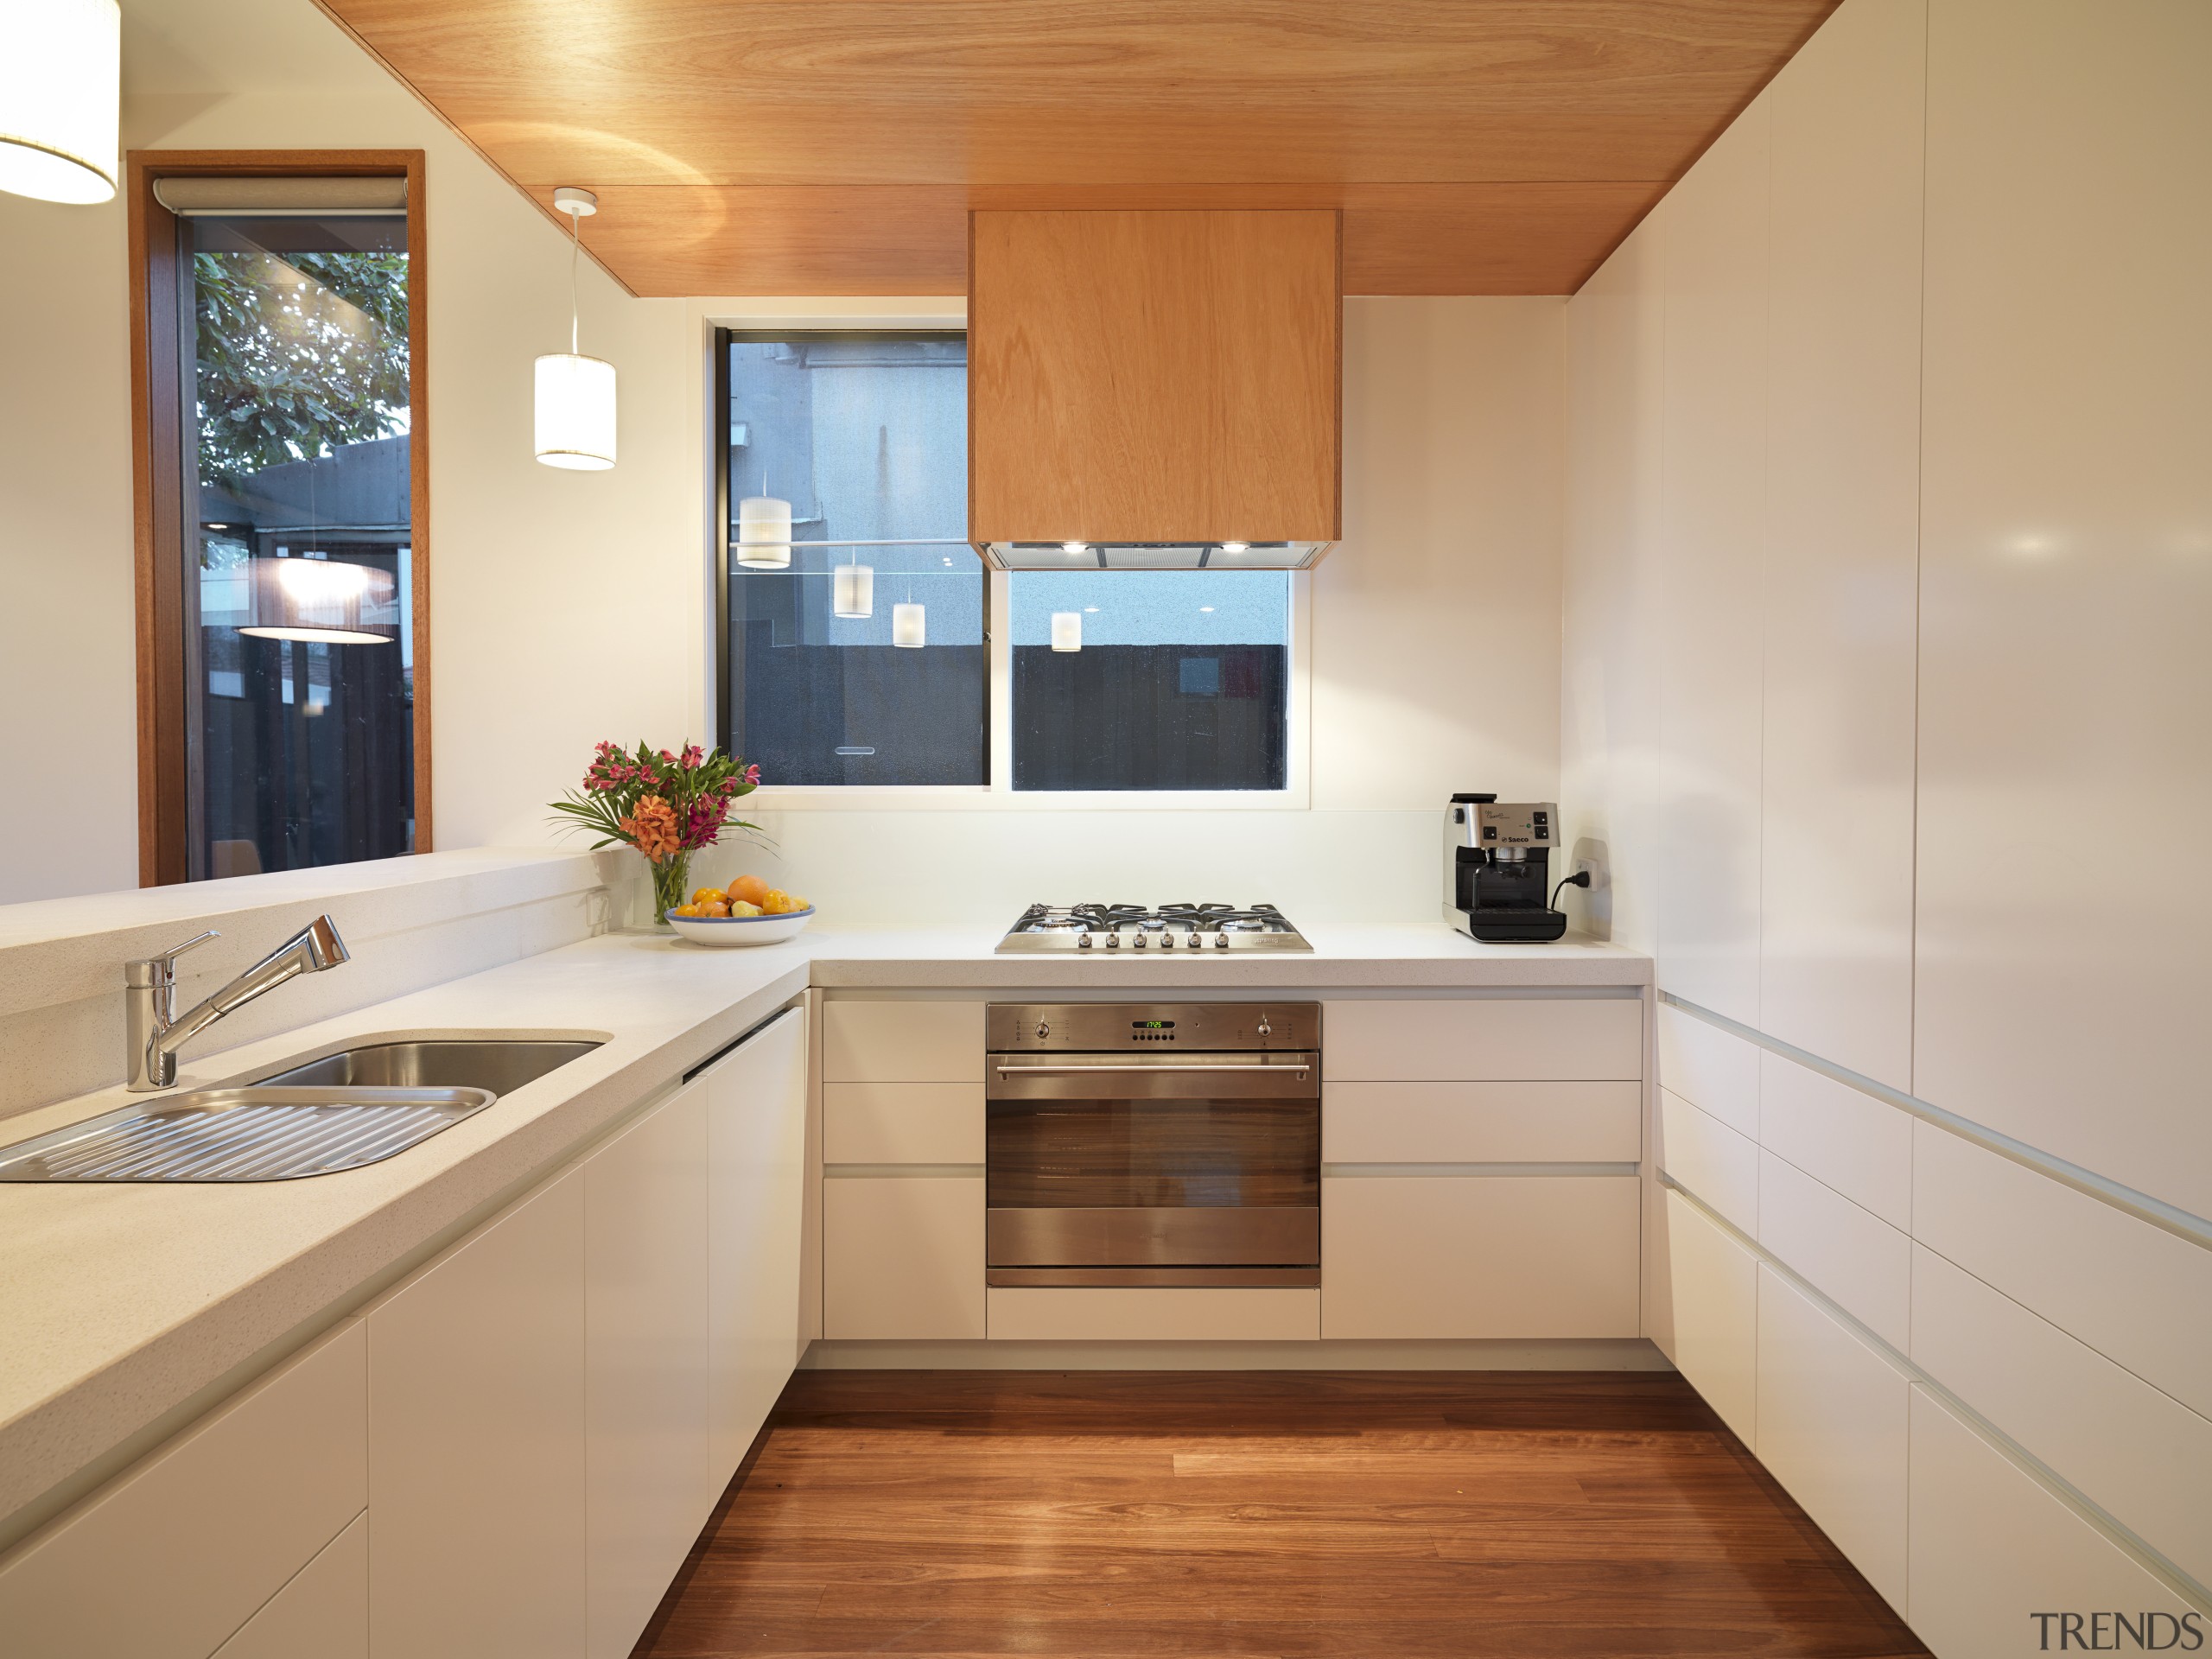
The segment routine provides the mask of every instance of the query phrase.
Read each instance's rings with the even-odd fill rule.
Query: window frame
[[[763,810],[1005,810],[1038,812],[1109,810],[1303,810],[1311,805],[1311,572],[1287,571],[1289,621],[1285,788],[1268,791],[1016,791],[1013,785],[1013,655],[1010,583],[1012,573],[987,568],[987,783],[977,785],[779,785],[766,780],[748,800]],[[725,749],[729,747],[728,555],[728,337],[734,334],[966,333],[965,301],[791,302],[789,309],[766,315],[705,313],[709,542],[710,551],[710,727]]]
[[[429,504],[429,304],[424,151],[419,149],[277,150],[132,150],[126,156],[130,291],[138,829],[141,887],[179,884],[190,880],[191,803],[185,629],[193,610],[183,573],[182,397],[194,361],[194,319],[185,312],[177,238],[180,219],[154,197],[156,181],[179,176],[403,177],[406,180],[409,282],[410,485],[414,853],[433,849]]]

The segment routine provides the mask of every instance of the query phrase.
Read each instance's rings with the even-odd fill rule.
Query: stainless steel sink
[[[399,1088],[461,1088],[486,1090],[496,1095],[507,1093],[600,1046],[594,1040],[494,1039],[423,1039],[387,1042],[337,1052],[256,1080],[261,1085]]]
[[[306,1062],[246,1084],[148,1099],[0,1149],[0,1182],[242,1182],[290,1179],[356,1168],[393,1156],[491,1105],[496,1098],[599,1046],[594,1040],[424,1039],[372,1044]]]

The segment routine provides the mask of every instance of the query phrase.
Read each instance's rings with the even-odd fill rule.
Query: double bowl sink
[[[231,1182],[289,1179],[357,1168],[391,1157],[491,1105],[497,1098],[600,1046],[594,1039],[517,1039],[387,1040],[342,1051],[288,1067],[252,1083],[148,1099],[0,1149],[0,1183],[106,1182]]]

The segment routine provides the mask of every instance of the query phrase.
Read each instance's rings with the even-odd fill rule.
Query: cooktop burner
[[[1134,903],[1030,906],[995,948],[1001,953],[1077,950],[1168,950],[1224,952],[1256,950],[1310,951],[1313,947],[1272,905],[1183,902],[1149,907]]]

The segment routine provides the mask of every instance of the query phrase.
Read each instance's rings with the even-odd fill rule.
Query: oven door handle
[[[1012,1075],[1090,1075],[1106,1073],[1181,1074],[1231,1072],[1263,1072],[1303,1076],[1312,1071],[1310,1064],[1276,1065],[1249,1063],[1178,1064],[1165,1065],[1125,1064],[1074,1065],[998,1065],[995,1069],[1001,1077]]]

